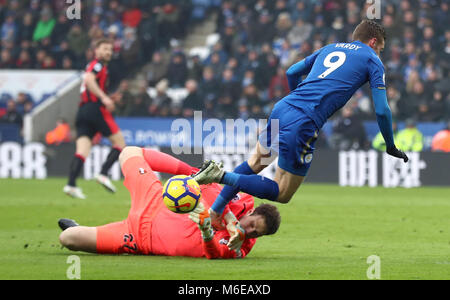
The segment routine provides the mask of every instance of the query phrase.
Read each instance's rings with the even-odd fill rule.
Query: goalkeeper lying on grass
[[[125,178],[124,183],[131,195],[131,208],[127,219],[123,221],[96,227],[79,226],[75,221],[67,219],[59,219],[59,225],[63,231],[59,238],[62,245],[73,251],[81,251],[104,254],[120,254],[124,253],[150,255],[182,256],[216,258],[235,258],[244,257],[250,252],[258,237],[273,234],[277,231],[280,223],[280,214],[274,205],[264,204],[254,209],[254,198],[247,194],[240,193],[227,206],[223,214],[222,224],[212,227],[208,210],[223,188],[217,184],[202,185],[202,201],[194,211],[188,214],[177,214],[170,211],[165,207],[162,198],[162,185],[154,172],[162,172],[176,175],[190,175],[199,170],[169,155],[153,150],[134,147],[127,147],[121,153],[119,160]]]

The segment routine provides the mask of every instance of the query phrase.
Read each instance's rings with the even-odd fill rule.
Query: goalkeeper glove
[[[230,250],[240,251],[240,249],[245,239],[245,231],[240,225],[240,223],[231,211],[224,216],[224,218],[227,224],[226,227],[230,235],[230,239],[227,245]]]
[[[208,210],[204,207],[203,203],[200,202],[196,208],[191,212],[189,214],[189,218],[198,225],[202,235],[203,240],[206,242],[211,241],[214,236],[214,231],[211,225],[211,219]]]
[[[222,215],[216,212],[210,208],[208,211],[211,219],[211,223],[212,227],[216,230],[221,230],[225,229],[225,227],[222,222]]]
[[[405,163],[408,162],[409,159],[407,155],[402,151],[398,149],[394,146],[389,148],[385,151],[390,155],[399,158],[403,159]]]

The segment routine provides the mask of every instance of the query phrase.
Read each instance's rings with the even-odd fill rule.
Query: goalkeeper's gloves
[[[198,225],[202,235],[203,241],[207,242],[213,239],[214,235],[214,231],[211,225],[211,219],[208,210],[204,207],[203,203],[200,202],[197,206],[193,211],[189,213],[189,218],[193,221]]]
[[[236,252],[240,252],[240,249],[245,239],[245,231],[240,225],[240,223],[231,211],[224,216],[224,218],[227,224],[226,227],[230,235],[230,239],[227,245],[230,250],[235,250]]]
[[[211,223],[212,227],[216,230],[222,230],[226,228],[222,222],[222,215],[216,212],[210,208],[208,211],[211,218]]]
[[[407,155],[402,151],[398,149],[394,146],[389,148],[385,151],[390,155],[404,160],[405,163],[408,162],[409,159]]]

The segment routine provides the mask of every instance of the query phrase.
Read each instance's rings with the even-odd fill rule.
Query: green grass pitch
[[[450,188],[389,189],[379,188],[346,188],[330,185],[318,185],[305,183],[288,205],[278,205],[282,216],[282,224],[277,235],[260,238],[247,258],[240,260],[213,260],[177,257],[139,256],[106,256],[80,253],[61,248],[58,241],[59,229],[56,221],[62,217],[73,218],[83,225],[96,226],[125,219],[130,205],[128,192],[120,182],[118,193],[114,195],[109,194],[94,182],[80,181],[80,185],[88,196],[87,200],[70,199],[61,192],[65,179],[52,179],[44,180],[24,180],[0,179],[0,279],[65,279],[68,267],[67,258],[74,254],[79,256],[81,263],[81,279],[262,279],[367,279],[368,256],[379,255],[381,279],[450,279]]]

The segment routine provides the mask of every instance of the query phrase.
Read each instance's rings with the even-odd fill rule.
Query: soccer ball
[[[196,208],[201,198],[201,190],[199,184],[191,177],[184,175],[178,175],[169,179],[166,183],[163,188],[163,200],[168,209],[173,212],[182,214],[191,212]]]

